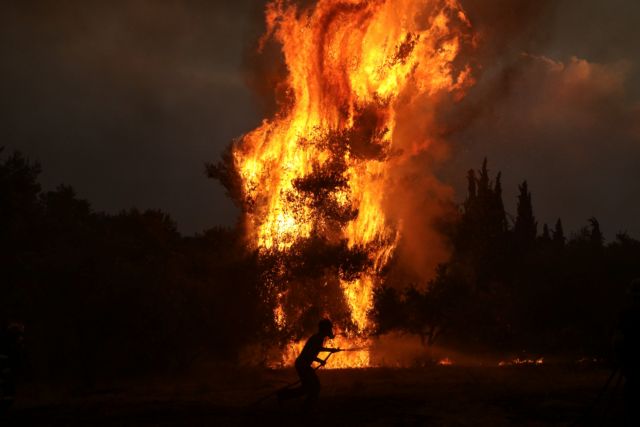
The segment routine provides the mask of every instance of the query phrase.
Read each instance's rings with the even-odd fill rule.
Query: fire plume
[[[404,155],[397,143],[395,132],[401,103],[403,110],[419,97],[436,97],[446,93],[457,99],[472,82],[470,67],[457,63],[462,46],[471,40],[471,25],[457,0],[319,0],[305,9],[289,1],[275,0],[266,6],[266,32],[260,40],[259,50],[274,42],[280,46],[287,72],[286,78],[275,89],[282,95],[278,113],[238,140],[232,148],[233,166],[240,179],[245,225],[249,241],[261,253],[286,253],[305,240],[318,239],[331,243],[344,242],[348,250],[366,254],[357,271],[348,273],[339,268],[337,281],[350,317],[349,325],[342,325],[343,332],[360,343],[372,326],[368,315],[373,303],[373,292],[398,243],[403,223],[388,219],[383,207],[385,192],[389,191],[389,164],[402,161]],[[296,314],[287,301],[291,294],[278,283],[288,266],[281,263],[264,286],[273,288],[274,322],[281,330]],[[339,366],[368,366],[368,354],[355,353],[334,358]],[[429,149],[429,138],[414,142],[422,149]],[[331,309],[324,306],[321,313],[331,315]],[[291,353],[298,349],[299,344],[292,344]],[[285,352],[284,359],[291,360],[292,356]]]

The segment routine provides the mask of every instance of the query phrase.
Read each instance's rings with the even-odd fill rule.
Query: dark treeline
[[[52,191],[43,191],[39,184],[40,165],[17,153],[0,155],[0,322],[14,321],[25,325],[26,371],[36,381],[76,380],[88,384],[105,377],[179,372],[208,360],[236,362],[241,351],[259,335],[273,332],[273,309],[264,293],[264,260],[247,251],[241,232],[217,227],[192,237],[180,236],[173,220],[162,211],[130,209],[113,215],[93,211],[88,201],[78,198],[71,187],[61,186]],[[403,290],[383,286],[377,293],[373,314],[381,332],[397,330],[420,334],[428,345],[436,342],[466,349],[584,355],[606,355],[610,330],[624,301],[626,286],[633,277],[640,276],[640,242],[622,233],[605,245],[598,221],[592,218],[585,227],[567,238],[560,221],[550,227],[536,224],[531,195],[525,182],[520,189],[517,217],[511,218],[504,212],[499,175],[492,180],[485,165],[478,173],[470,172],[468,198],[443,230],[451,242],[452,256],[429,284],[416,284]],[[321,260],[303,270],[327,268]]]
[[[113,215],[93,211],[87,201],[78,198],[71,187],[62,185],[53,191],[42,191],[38,181],[41,165],[31,162],[19,153],[0,155],[0,321],[24,323],[27,371],[34,379],[52,381],[72,378],[89,383],[102,377],[135,375],[187,369],[201,359],[236,360],[238,352],[264,320],[259,317],[264,312],[257,295],[258,280],[255,259],[237,243],[241,241],[233,230],[215,228],[195,237],[181,237],[172,218],[160,211],[132,209]]]
[[[437,343],[467,349],[499,353],[607,357],[610,352],[610,339],[620,311],[628,299],[627,290],[632,278],[640,276],[640,242],[622,232],[606,245],[598,220],[590,217],[579,231],[567,236],[560,219],[553,225],[537,224],[531,194],[526,181],[520,185],[515,219],[504,210],[500,173],[492,180],[485,161],[480,171],[468,171],[468,193],[455,221],[448,221],[444,231],[451,243],[452,255],[449,261],[439,266],[434,279],[427,284],[412,284],[401,290],[384,286],[377,292],[374,313],[380,333],[396,330],[419,334],[427,345]]]

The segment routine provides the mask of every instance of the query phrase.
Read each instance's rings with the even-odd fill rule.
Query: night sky
[[[70,184],[98,210],[114,212],[130,207],[159,208],[172,214],[183,233],[194,233],[215,225],[232,225],[238,213],[219,185],[204,176],[204,161],[215,161],[231,140],[256,126],[264,115],[263,102],[246,86],[253,68],[247,54],[260,29],[260,1],[240,0],[231,2],[211,1],[26,1],[14,0],[0,4],[0,146],[21,151],[42,163],[44,189],[52,189],[61,183]],[[465,103],[471,111],[451,134],[451,158],[437,171],[440,178],[455,187],[460,201],[464,196],[466,171],[488,157],[490,169],[503,172],[506,209],[514,214],[518,181],[528,179],[539,223],[552,223],[561,216],[567,229],[574,230],[596,215],[608,239],[623,229],[640,238],[640,3],[636,0],[568,0],[550,1],[510,0],[462,1],[475,27],[483,33],[482,70]]]

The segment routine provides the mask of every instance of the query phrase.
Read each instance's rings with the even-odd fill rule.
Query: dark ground
[[[229,369],[176,381],[104,384],[87,391],[24,385],[20,399],[0,421],[0,425],[71,426],[213,426],[240,425],[373,425],[486,426],[519,425],[524,426],[569,425],[581,416],[595,398],[609,375],[607,368],[564,366],[519,367],[495,368],[450,366],[407,369],[328,370],[320,372],[323,389],[317,409],[311,417],[305,419],[299,402],[294,401],[280,409],[273,398],[253,408],[249,404],[295,378],[293,370],[261,371],[240,371]],[[587,419],[591,425],[619,425],[622,410],[622,385],[614,396],[607,395]]]

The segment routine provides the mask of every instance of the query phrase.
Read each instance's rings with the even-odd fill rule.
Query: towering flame
[[[270,41],[280,44],[288,75],[278,88],[285,95],[278,113],[238,140],[232,150],[234,167],[240,178],[248,240],[262,253],[286,253],[304,239],[322,238],[329,242],[346,242],[347,249],[365,252],[366,260],[355,274],[340,274],[338,280],[351,320],[350,325],[342,328],[350,338],[342,338],[361,344],[372,326],[368,316],[373,303],[373,291],[398,242],[403,224],[389,220],[383,208],[384,193],[389,190],[390,163],[401,161],[407,155],[398,148],[395,134],[400,104],[404,107],[419,98],[450,94],[457,98],[472,82],[470,68],[457,62],[461,47],[470,41],[470,24],[457,0],[319,0],[305,9],[284,0],[274,0],[266,6],[266,32],[260,40],[260,50]],[[287,289],[274,291],[274,323],[283,328],[289,319],[284,305]],[[368,354],[352,354],[332,361],[335,366],[368,365]],[[414,141],[420,149],[429,149],[429,139]],[[287,269],[288,265],[280,265],[277,270]]]

